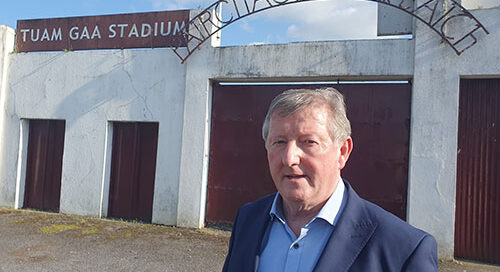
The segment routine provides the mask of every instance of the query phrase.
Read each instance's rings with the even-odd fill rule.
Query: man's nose
[[[286,149],[283,155],[283,164],[287,166],[299,165],[300,161],[300,157],[301,151],[299,147],[297,146],[296,142],[290,141],[287,145]]]

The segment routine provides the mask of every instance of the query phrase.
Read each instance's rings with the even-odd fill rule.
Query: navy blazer
[[[346,205],[313,271],[371,271],[414,271],[425,272],[438,270],[437,257],[437,245],[435,239],[427,233],[415,228],[379,207],[359,197],[347,181],[345,182],[347,193]],[[273,194],[252,203],[246,204],[240,208],[234,222],[227,256],[222,271],[237,272],[245,271],[254,272],[258,261],[257,257],[262,250],[261,245],[265,233],[270,221],[269,212],[271,208],[274,196]]]

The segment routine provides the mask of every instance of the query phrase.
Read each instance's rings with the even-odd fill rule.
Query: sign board
[[[186,41],[182,34],[184,27],[189,21],[189,10],[170,11],[95,16],[24,20],[18,20],[16,34],[16,52],[75,50],[108,49],[141,48],[176,47],[186,47]]]

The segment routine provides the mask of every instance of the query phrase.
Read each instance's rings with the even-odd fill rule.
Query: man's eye
[[[316,143],[316,141],[310,139],[303,141],[307,144],[311,145]]]
[[[273,143],[276,145],[281,145],[286,143],[286,141],[282,140],[278,140]]]

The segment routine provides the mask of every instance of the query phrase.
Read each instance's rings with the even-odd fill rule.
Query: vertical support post
[[[16,189],[15,178],[17,166],[16,162],[11,155],[18,150],[15,144],[16,138],[11,138],[5,136],[12,129],[18,130],[18,125],[11,121],[12,119],[7,116],[7,94],[8,78],[11,54],[14,50],[15,38],[15,30],[5,25],[0,25],[0,205],[9,206],[15,206],[15,191]]]
[[[23,208],[25,189],[26,174],[27,154],[28,147],[29,125],[29,121],[26,119],[22,119],[20,123],[20,140],[18,156],[18,162],[16,184],[15,204],[14,207],[15,209],[19,209]]]
[[[112,148],[113,132],[113,122],[107,122],[105,135],[106,139],[105,138],[104,161],[102,180],[101,197],[100,206],[99,217],[107,217],[109,200],[110,177],[111,169]]]

